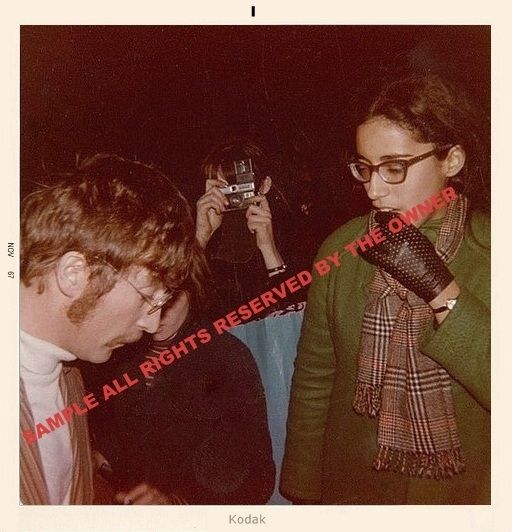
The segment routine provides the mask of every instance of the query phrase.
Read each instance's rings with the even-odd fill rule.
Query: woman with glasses
[[[310,289],[291,392],[286,449],[281,480],[281,492],[295,502],[330,504],[484,504],[490,502],[490,221],[488,215],[489,124],[459,87],[431,74],[405,77],[387,84],[363,109],[356,121],[354,159],[348,166],[354,178],[363,185],[373,208],[369,215],[352,220],[333,233],[320,248],[317,260],[340,250],[341,266],[314,280]],[[455,192],[437,209],[423,209],[397,232],[394,221],[449,187]],[[361,250],[356,257],[344,250],[346,245],[371,232],[381,235],[379,243]]]

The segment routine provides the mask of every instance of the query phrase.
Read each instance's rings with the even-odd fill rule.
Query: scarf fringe
[[[381,397],[382,385],[372,385],[357,381],[353,405],[355,412],[361,415],[367,415],[370,417],[376,417],[380,411],[381,403]]]
[[[411,452],[380,446],[373,465],[376,470],[381,471],[391,471],[404,474],[412,477],[429,478],[438,480],[450,478],[457,474],[464,472],[465,468],[464,460],[461,448],[454,448],[446,451],[442,451],[432,454]]]

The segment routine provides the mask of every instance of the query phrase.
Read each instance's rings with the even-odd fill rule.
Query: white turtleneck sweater
[[[45,420],[60,411],[65,407],[59,385],[59,379],[62,369],[62,361],[70,361],[76,359],[74,355],[52,344],[32,336],[20,329],[20,373],[25,389],[35,424],[42,422],[46,424]],[[49,434],[45,435],[35,443],[39,447],[46,483],[48,490],[50,504],[69,504],[72,477],[73,461],[72,449],[68,423]]]

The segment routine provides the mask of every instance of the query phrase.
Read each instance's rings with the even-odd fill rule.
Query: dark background
[[[304,182],[309,182],[309,193],[329,200],[323,207],[333,219],[318,232],[324,233],[365,207],[365,200],[354,194],[340,163],[340,155],[350,147],[349,115],[354,95],[368,84],[368,79],[395,67],[438,71],[459,79],[490,114],[490,26],[46,26],[22,26],[21,31],[21,170],[23,194],[29,191],[51,171],[73,169],[77,160],[98,152],[109,152],[154,163],[173,176],[190,200],[195,201],[204,190],[198,167],[210,147],[227,136],[241,133],[257,139],[284,162],[280,184],[292,203],[300,205]]]

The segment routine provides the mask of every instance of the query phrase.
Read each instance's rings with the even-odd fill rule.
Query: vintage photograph
[[[21,25],[20,30],[20,366],[19,500],[25,505],[489,505],[491,501],[491,27],[482,25],[283,25],[153,26]]]

